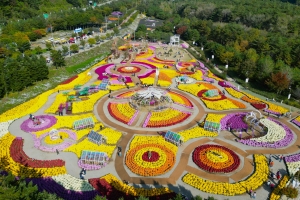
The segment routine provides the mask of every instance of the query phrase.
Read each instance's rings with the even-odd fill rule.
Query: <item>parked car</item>
[[[75,43],[75,39],[74,38],[70,38],[69,41],[69,43]]]

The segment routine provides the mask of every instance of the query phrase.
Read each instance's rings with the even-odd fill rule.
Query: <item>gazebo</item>
[[[130,103],[135,109],[139,109],[144,108],[148,110],[159,110],[170,107],[172,103],[171,99],[165,90],[160,89],[153,87],[149,87],[146,89],[144,89],[136,92],[136,93],[132,95],[130,99]]]
[[[204,131],[205,130],[213,132],[217,132],[219,133],[221,129],[221,124],[216,122],[205,121],[204,127]]]

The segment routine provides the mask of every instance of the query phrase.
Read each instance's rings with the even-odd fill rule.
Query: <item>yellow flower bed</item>
[[[48,96],[52,94],[54,91],[55,90],[50,90],[48,91],[43,93],[34,98],[15,107],[5,112],[0,115],[0,122],[5,122],[11,120],[17,119],[26,115],[28,115],[32,113],[34,113],[42,107],[48,100]]]
[[[55,113],[58,109],[60,105],[60,104],[65,103],[66,103],[67,99],[67,95],[65,95],[61,93],[59,93],[58,95],[57,93],[55,100],[50,107],[46,110],[45,109],[45,113]]]
[[[205,130],[201,127],[197,126],[194,127],[177,133],[180,134],[182,137],[184,142],[188,141],[190,139],[201,137],[214,137],[218,136],[218,133],[214,132],[212,132]]]
[[[94,106],[95,104],[100,98],[109,93],[109,91],[105,90],[101,90],[96,93],[92,94],[88,96],[90,98],[87,100],[77,102],[73,102],[72,107],[72,113],[74,114],[78,113],[89,112],[94,110]]]
[[[287,112],[289,112],[289,110],[281,106],[271,103],[267,101],[263,101],[263,100],[261,101],[268,105],[268,110],[274,111],[279,113],[283,114]]]
[[[189,102],[189,99],[182,95],[171,91],[167,93],[169,96],[170,94],[170,96],[174,103],[175,103],[187,106],[187,107],[191,107],[193,106],[191,102],[190,100]]]
[[[84,150],[94,151],[103,152],[107,153],[108,157],[112,157],[111,156],[116,146],[110,146],[102,144],[100,145],[93,143],[88,140],[88,138],[85,138],[82,142],[75,144],[71,146],[64,150],[66,152],[72,152],[76,154],[79,159],[81,155],[81,152]]]
[[[77,139],[80,140],[80,138],[82,138],[84,136],[88,135],[88,134],[91,130],[95,130],[97,132],[99,129],[100,131],[100,126],[104,127],[105,126],[101,123],[96,123],[94,128],[82,129],[83,130],[73,131],[76,132]]]
[[[199,81],[203,80],[202,76],[203,76],[202,72],[199,70],[197,70],[194,74],[190,75],[189,76],[194,79]]]
[[[151,116],[149,121],[148,122],[147,127],[159,127],[167,125],[172,125],[180,122],[188,117],[188,114],[185,113],[178,110],[176,110],[172,108],[167,108],[167,109],[160,111],[154,112],[156,111],[151,112]]]
[[[78,84],[83,85],[85,84],[93,77],[89,75],[88,76],[88,72],[91,70],[89,69],[79,74],[77,78],[71,82],[67,84],[59,85],[54,89],[55,91],[60,90],[60,91],[65,90],[69,90],[73,89],[75,85],[80,85]]]
[[[140,79],[143,84],[148,84],[149,85],[154,84],[155,78],[154,77],[150,77],[150,76],[146,78],[142,78]]]
[[[281,196],[281,195],[278,194],[278,191],[279,193],[281,189],[285,188],[288,181],[289,181],[289,178],[286,174],[280,181],[279,185],[277,185],[277,186],[272,192],[270,196],[270,200],[279,200]]]
[[[210,101],[202,99],[201,99],[205,104],[207,108],[214,110],[225,110],[234,109],[238,109],[239,107],[234,104],[234,103],[227,99],[225,99],[217,101]]]
[[[206,86],[202,84],[199,87],[199,84],[180,84],[178,85],[178,89],[179,89],[186,92],[193,94],[194,96],[198,96],[196,95],[200,92],[199,91],[207,89],[207,87]]]
[[[145,144],[157,144],[162,145],[171,150],[176,155],[178,148],[177,146],[169,142],[166,142],[164,138],[161,136],[135,136],[131,142],[130,145],[130,149],[132,149],[137,146]]]
[[[55,140],[51,140],[50,136],[46,136],[44,140],[45,143],[50,145],[59,144],[63,142],[65,138],[68,138],[68,134],[64,132],[59,132],[59,136],[60,136],[63,138],[61,139],[60,137],[59,138]]]
[[[173,83],[165,80],[158,80],[157,84],[161,86],[162,87],[168,87]]]
[[[136,110],[132,108],[128,102],[126,103],[115,103],[116,107],[120,113],[121,113],[127,118],[129,118],[129,121],[131,119],[134,114],[135,114]]]
[[[160,69],[160,71],[159,69],[160,73],[164,73],[171,79],[179,75],[180,75],[176,70],[170,69]]]
[[[216,76],[210,71],[209,70],[207,76],[210,78],[212,78],[218,81],[220,81],[224,80]]]
[[[220,123],[221,119],[227,115],[225,114],[212,114],[208,113],[206,118],[205,121],[216,122],[216,123]]]
[[[240,92],[235,90],[232,88],[225,88],[225,89],[228,93],[234,97],[239,99],[243,97],[244,95],[244,94]]]
[[[92,117],[95,123],[98,122],[98,121],[94,114],[90,113],[87,113],[87,114],[62,116],[55,116],[57,119],[57,123],[51,127],[47,129],[41,131],[35,132],[36,136],[39,137],[43,134],[47,132],[48,132],[53,129],[66,128],[73,129],[73,125],[74,121],[90,117]]]
[[[15,137],[9,133],[8,133],[1,138],[0,139],[0,157],[1,161],[0,164],[0,168],[6,171],[10,171],[14,176],[21,176],[29,178],[36,177],[43,177],[56,176],[62,174],[66,174],[67,172],[65,167],[42,168],[37,168],[27,167],[16,162],[10,157],[10,147]]]
[[[159,69],[164,69],[164,66],[167,64],[155,62],[152,62],[148,60],[142,60],[142,62],[153,65]]]
[[[262,155],[254,155],[255,169],[254,173],[249,177],[246,180],[235,183],[220,182],[216,182],[208,180],[205,180],[193,174],[189,173],[188,173],[184,176],[182,180],[186,183],[204,192],[221,195],[230,196],[238,195],[243,194],[247,192],[251,189],[254,190],[261,186],[268,178],[269,173],[269,169],[266,157]]]
[[[121,137],[122,135],[122,133],[116,130],[110,128],[106,128],[102,130],[101,129],[100,134],[106,137],[107,138],[106,143],[112,145],[116,144]]]
[[[108,183],[118,190],[125,193],[129,195],[136,196],[156,196],[164,194],[174,192],[168,188],[153,188],[149,189],[139,188],[135,188],[126,184],[122,183],[124,182],[120,180],[111,174],[108,174],[102,177],[101,178],[105,179]]]
[[[249,98],[253,100],[260,101],[261,101],[261,99],[254,96],[245,92],[241,92],[244,94]]]
[[[109,89],[113,91],[119,90],[127,88],[126,85],[109,85],[108,88]],[[133,82],[132,83],[128,83],[126,84],[130,87],[134,87],[135,85]]]

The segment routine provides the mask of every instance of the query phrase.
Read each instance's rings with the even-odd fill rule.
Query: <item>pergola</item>
[[[219,133],[221,129],[221,127],[220,123],[215,122],[205,121],[204,128],[204,130],[207,130],[213,132],[217,132]]]
[[[86,118],[79,120],[74,121],[73,126],[73,127],[75,130],[79,130],[87,128],[93,128],[94,126],[94,121],[92,117],[87,117],[89,118]]]
[[[174,144],[178,146],[179,144],[180,146],[180,140],[183,141],[181,135],[180,135],[177,133],[171,131],[167,131],[167,133],[165,135],[165,140]]]
[[[104,137],[100,134],[92,130],[92,131],[89,132],[88,136],[88,140],[96,144],[100,145],[102,144],[104,139],[106,138]]]

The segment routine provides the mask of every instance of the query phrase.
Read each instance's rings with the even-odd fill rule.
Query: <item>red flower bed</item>
[[[67,84],[71,82],[77,78],[78,78],[78,75],[76,75],[62,82],[60,85]]]
[[[145,152],[142,156],[143,161],[152,162],[156,162],[160,157],[160,156],[157,152],[153,151],[151,151],[151,156],[149,161],[148,152]]]
[[[266,108],[266,104],[262,103],[251,103],[251,105],[255,108],[259,110],[264,109]]]
[[[133,68],[130,70],[128,69],[124,66],[117,69],[117,71],[121,73],[137,73],[141,71],[141,68],[134,66],[129,66]]]
[[[190,72],[188,71],[186,72],[178,72],[181,74],[191,75],[195,73],[194,72]]]
[[[99,192],[101,196],[105,196],[107,199],[111,199],[113,200],[118,199],[123,197],[124,199],[125,200],[134,200],[138,197],[136,196],[130,195],[118,190],[109,184],[105,179],[93,178],[94,179],[89,179],[89,183]],[[177,193],[174,192],[170,193],[157,196],[151,196],[149,198],[148,196],[149,200],[162,200],[171,199],[175,198],[176,194]]]
[[[15,138],[17,139],[14,139],[10,147],[10,155],[14,161],[23,165],[27,167],[38,168],[44,168],[61,167],[65,165],[65,161],[59,159],[55,160],[36,160],[31,158],[27,156],[23,150],[23,140],[21,139]]]
[[[204,93],[208,91],[209,90],[202,90],[198,92],[197,96],[203,99],[204,100],[213,101],[217,101],[221,100],[226,99],[226,96],[219,92],[219,95],[221,95],[221,97],[217,99],[212,99],[204,96]]]

